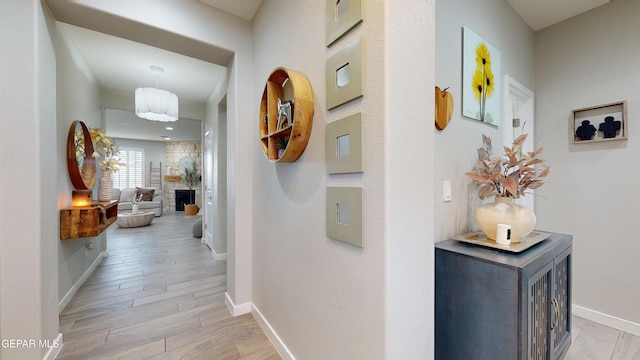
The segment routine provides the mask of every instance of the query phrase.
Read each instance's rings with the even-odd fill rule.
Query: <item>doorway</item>
[[[230,280],[227,285],[226,301],[234,316],[250,312],[252,292],[251,254],[252,238],[252,173],[251,134],[240,124],[251,117],[252,107],[245,100],[252,90],[252,59],[251,55],[252,43],[249,23],[243,22],[215,21],[218,15],[208,11],[197,11],[202,4],[187,2],[164,3],[156,9],[155,16],[149,16],[145,9],[135,5],[117,6],[108,2],[100,2],[87,6],[82,2],[62,0],[46,0],[56,20],[91,29],[202,60],[226,67],[226,83],[220,94],[227,93],[227,167],[227,194],[228,205],[226,211],[227,248],[228,258],[227,267]],[[172,18],[188,18],[193,20],[193,26],[184,27],[181,23],[162,20],[159,14]],[[197,79],[192,83],[202,83],[201,79]]]
[[[524,86],[508,75],[505,75],[504,80],[503,105],[503,144],[506,146],[513,143],[514,139],[524,133],[528,134],[527,139],[523,145],[523,151],[527,152],[531,152],[535,149],[535,144],[534,132],[535,128],[534,99],[534,93]],[[514,200],[516,203],[534,210],[535,200],[534,190],[528,190],[526,195]]]

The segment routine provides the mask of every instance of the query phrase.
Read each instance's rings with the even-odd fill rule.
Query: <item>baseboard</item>
[[[60,333],[58,335],[51,345],[51,346],[43,358],[43,360],[55,360],[55,359],[59,354],[62,348],[63,344],[63,335],[64,334]]]
[[[92,273],[99,264],[102,259],[108,257],[108,251],[103,251],[95,260],[84,273],[80,278],[72,287],[63,298],[59,303],[59,313],[61,313],[68,304],[79,289]]]
[[[257,322],[276,349],[279,354],[283,360],[295,360],[295,358],[281,339],[269,323],[264,317],[256,306],[252,304],[252,313]]]
[[[225,291],[225,303],[229,310],[233,316],[238,316],[246,314],[251,312],[252,305],[250,302],[245,304],[239,305],[234,304],[227,291],[226,293]]]
[[[632,322],[606,314],[573,304],[572,307],[572,314],[576,316],[602,324],[640,337],[640,324]]]
[[[227,253],[223,253],[219,254],[213,249],[211,249],[213,258],[217,261],[226,260],[227,258]]]

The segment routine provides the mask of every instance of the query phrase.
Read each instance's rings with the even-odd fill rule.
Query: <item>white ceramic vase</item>
[[[113,182],[111,177],[111,173],[107,172],[108,171],[103,171],[101,176],[99,180],[98,189],[98,201],[103,202],[107,202],[111,201],[112,194],[113,188]]]
[[[536,217],[532,209],[513,203],[513,199],[509,197],[495,197],[495,202],[483,205],[476,210],[475,215],[475,221],[488,238],[495,241],[496,237],[497,224],[506,224],[511,225],[511,242],[518,242],[529,234],[535,228],[536,222]]]
[[[137,204],[133,204],[132,207],[132,214],[137,214],[139,211],[139,205]]]

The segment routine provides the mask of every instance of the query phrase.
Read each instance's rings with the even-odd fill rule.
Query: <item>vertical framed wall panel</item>
[[[328,174],[352,173],[363,172],[363,150],[361,113],[357,113],[336,121],[327,124],[326,137],[326,142],[327,170]]]
[[[326,65],[326,92],[327,109],[332,109],[357,98],[363,96],[363,47],[363,37],[359,37],[327,60]]]
[[[353,28],[363,21],[362,0],[326,0],[326,46],[329,47]]]
[[[363,241],[362,230],[363,226],[362,205],[363,198],[362,193],[362,188],[348,187],[327,187],[327,235],[331,238],[337,240],[359,247],[363,248]]]

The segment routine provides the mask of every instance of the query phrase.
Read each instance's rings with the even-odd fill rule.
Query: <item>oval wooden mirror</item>
[[[69,173],[73,186],[78,190],[90,190],[94,187],[96,175],[96,168],[95,159],[91,156],[94,152],[94,148],[89,131],[85,124],[81,121],[76,120],[71,125],[68,136],[67,147],[67,160]]]

